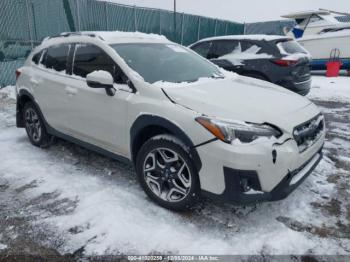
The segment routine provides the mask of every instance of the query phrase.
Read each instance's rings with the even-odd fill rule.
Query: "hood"
[[[201,114],[212,117],[256,123],[270,123],[282,129],[291,131],[295,126],[308,120],[319,113],[318,109],[307,99],[301,96],[276,85],[263,81],[245,77],[238,76],[234,78],[229,78],[194,82],[196,83],[181,84],[177,86],[166,85],[162,87],[170,99],[176,103],[191,109]]]

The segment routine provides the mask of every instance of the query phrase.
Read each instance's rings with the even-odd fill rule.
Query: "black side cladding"
[[[130,130],[130,136],[131,146],[130,144],[132,154],[134,157],[135,145],[141,131],[150,126],[154,126],[161,127],[165,129],[170,131],[171,133],[177,137],[190,149],[190,153],[198,172],[201,170],[202,164],[198,153],[192,141],[185,133],[182,129],[170,121],[161,117],[153,115],[140,115],[136,120],[132,126]]]

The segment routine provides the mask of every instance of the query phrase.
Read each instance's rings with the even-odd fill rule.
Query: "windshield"
[[[196,81],[200,78],[221,77],[220,71],[214,66],[198,55],[193,53],[185,48],[175,44],[147,43],[129,43],[127,44],[117,44],[111,45],[122,58],[124,59],[128,66],[142,76],[146,82],[153,83],[160,81],[176,83],[187,82],[192,82]]]
[[[286,54],[293,54],[302,53],[307,54],[308,52],[299,44],[295,41],[291,40],[289,41],[287,41],[279,42],[277,45],[281,52],[281,53]]]

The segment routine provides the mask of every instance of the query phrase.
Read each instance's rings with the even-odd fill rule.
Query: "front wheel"
[[[139,180],[145,192],[150,198],[161,206],[171,210],[180,211],[188,209],[196,203],[199,197],[199,180],[198,175],[191,158],[185,146],[175,137],[168,135],[161,135],[152,138],[145,143],[140,150],[136,162],[136,169]]]

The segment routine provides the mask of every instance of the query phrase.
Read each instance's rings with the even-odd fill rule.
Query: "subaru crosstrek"
[[[137,33],[105,32],[64,33],[47,39],[30,54],[23,67],[17,70],[17,126],[26,129],[30,142],[36,146],[47,146],[51,137],[59,137],[113,158],[133,162],[142,187],[149,197],[163,207],[175,210],[182,210],[191,206],[203,195],[233,203],[248,203],[283,199],[309,175],[321,160],[325,134],[324,118],[319,109],[309,100],[271,83],[241,76],[223,70],[189,49],[171,42],[160,36]]]

